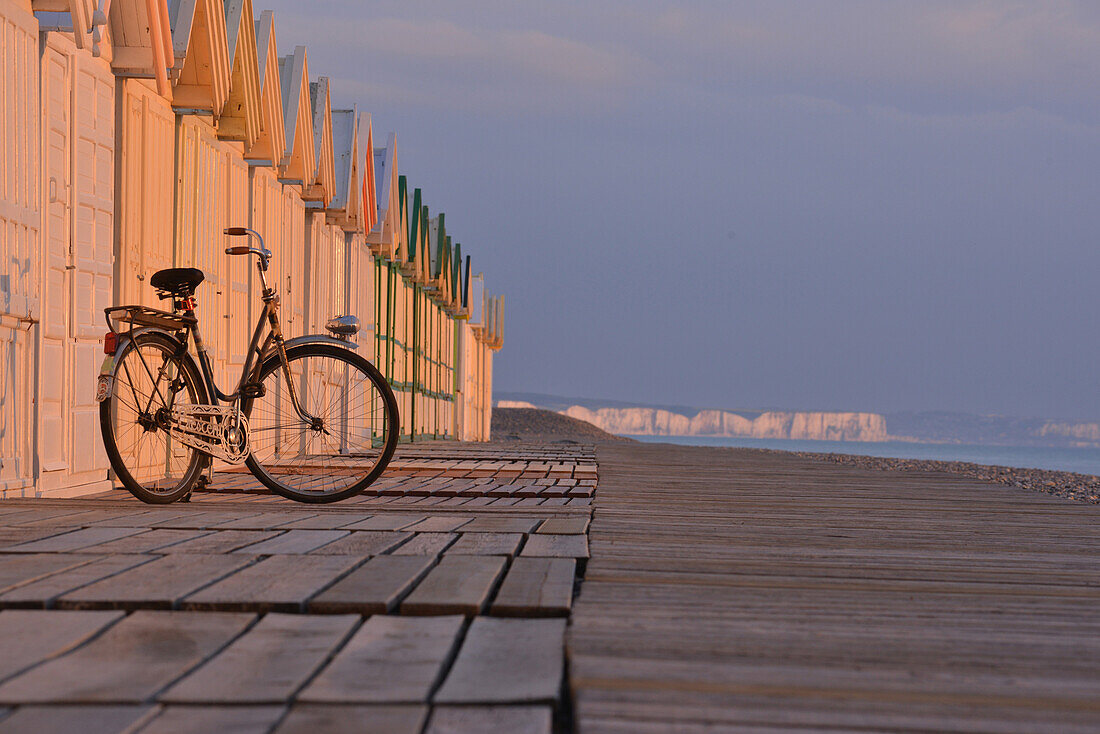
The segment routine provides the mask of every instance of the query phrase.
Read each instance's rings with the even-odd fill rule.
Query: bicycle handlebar
[[[269,261],[272,255],[271,251],[264,246],[263,240],[259,233],[251,229],[243,227],[228,227],[223,230],[224,234],[230,236],[246,236],[255,237],[259,242],[259,247],[245,246],[232,246],[225,248],[224,253],[230,255],[237,255],[256,254],[260,259],[260,267],[262,272],[267,270]]]

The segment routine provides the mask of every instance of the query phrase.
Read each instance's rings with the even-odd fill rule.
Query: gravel
[[[1049,494],[1081,502],[1100,504],[1100,477],[1061,471],[982,465],[964,462],[887,458],[843,454],[792,452],[801,457],[867,469],[918,472],[944,472]]]

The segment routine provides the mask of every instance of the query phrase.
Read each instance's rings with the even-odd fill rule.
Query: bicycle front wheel
[[[359,493],[381,474],[395,451],[399,430],[397,402],[385,378],[372,364],[349,349],[335,345],[309,344],[288,349],[286,369],[277,354],[264,363],[259,376],[263,396],[245,401],[243,408],[249,418],[251,452],[246,464],[255,476],[272,491],[298,501],[313,503],[335,502]],[[293,383],[301,413],[293,405],[288,383]]]

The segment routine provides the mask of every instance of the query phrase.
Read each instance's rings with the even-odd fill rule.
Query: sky
[[[858,0],[730,2],[596,0],[526,3],[463,0],[398,2],[256,0],[255,10],[274,9],[280,54],[306,44],[311,75],[331,78],[333,103],[372,113],[376,145],[396,131],[399,168],[472,258],[491,292],[506,295],[505,341],[494,362],[494,388],[640,403],[752,409],[905,411],[936,410],[1080,420],[1100,420],[1100,343],[1096,317],[1100,264],[1100,3]]]

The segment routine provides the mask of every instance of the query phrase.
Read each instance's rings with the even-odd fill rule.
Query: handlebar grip
[[[239,236],[248,234],[248,229],[243,227],[229,227],[224,230],[224,234],[231,236]]]
[[[251,248],[248,246],[232,246],[225,249],[225,254],[232,255],[245,255],[251,253]]]

